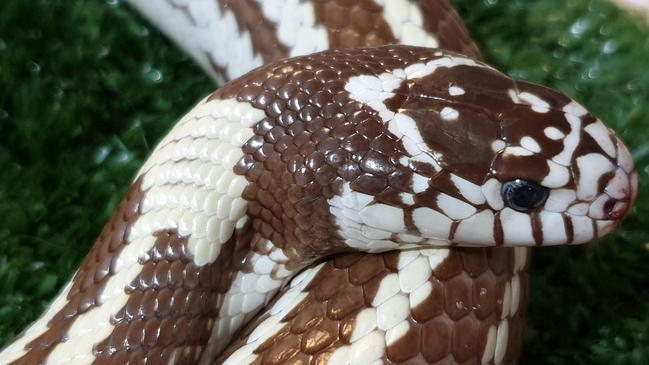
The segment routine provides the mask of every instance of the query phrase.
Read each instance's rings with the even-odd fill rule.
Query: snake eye
[[[505,204],[516,211],[525,212],[538,207],[544,204],[548,197],[549,193],[548,189],[544,187],[534,183],[520,179],[504,182],[501,189],[501,195]]]

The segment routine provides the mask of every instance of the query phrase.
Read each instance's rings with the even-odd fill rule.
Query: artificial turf
[[[118,1],[8,0],[0,1],[0,294],[0,344],[6,343],[41,312],[78,265],[147,154],[168,128],[193,104],[213,88],[211,81],[181,52],[129,8]],[[602,0],[455,0],[457,6],[490,63],[513,76],[556,88],[578,100],[620,133],[631,149],[640,174],[641,188],[637,205],[619,230],[599,243],[582,246],[537,249],[533,259],[532,292],[523,364],[649,364],[649,196],[647,191],[649,162],[649,70],[649,29],[641,19],[633,19]]]

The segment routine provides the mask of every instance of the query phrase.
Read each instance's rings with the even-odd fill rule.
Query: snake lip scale
[[[131,4],[180,45],[216,80],[231,80],[196,104],[163,138],[137,174],[131,187],[78,270],[44,314],[0,353],[0,364],[359,364],[515,364],[518,360],[524,327],[530,247],[585,243],[608,234],[622,221],[636,197],[638,176],[626,145],[596,117],[570,98],[541,86],[513,79],[485,64],[456,12],[446,0],[278,1],[230,0],[130,0]]]

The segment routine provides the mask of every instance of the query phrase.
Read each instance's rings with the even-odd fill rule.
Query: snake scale
[[[637,174],[628,150],[613,132],[576,102],[555,91],[506,76],[482,62],[480,53],[448,1],[368,0],[130,0],[131,4],[186,50],[216,81],[230,80],[188,112],[156,147],[79,269],[43,315],[0,353],[0,364],[372,364],[515,364],[520,353],[527,296],[529,247],[589,242],[610,232],[626,214],[637,193]]]

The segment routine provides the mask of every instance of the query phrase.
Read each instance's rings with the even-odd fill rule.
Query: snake
[[[130,4],[184,49],[221,87],[197,103],[156,146],[75,274],[39,319],[0,352],[0,364],[229,364],[516,364],[521,350],[528,291],[529,259],[531,247],[582,244],[609,234],[623,219],[636,197],[638,176],[628,149],[615,133],[577,102],[554,90],[511,78],[484,63],[478,48],[448,0],[129,0]]]

